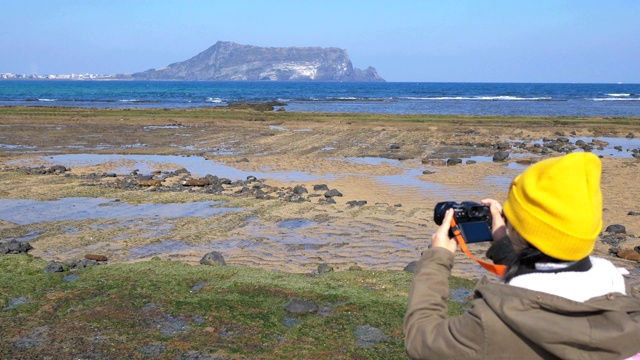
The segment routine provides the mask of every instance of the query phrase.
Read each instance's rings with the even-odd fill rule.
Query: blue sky
[[[302,1],[162,1],[0,0],[0,72],[50,74],[73,73],[130,73],[163,66],[190,58],[220,40],[233,41],[242,44],[273,47],[306,46],[336,47],[346,49],[355,67],[374,66],[386,81],[432,82],[569,82],[640,83],[640,0],[571,1],[551,0],[490,1],[484,0],[396,1]]]

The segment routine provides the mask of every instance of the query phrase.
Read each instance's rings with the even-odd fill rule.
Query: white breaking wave
[[[594,98],[590,100],[597,101],[640,101],[640,97],[636,98],[617,97],[613,97],[609,98]]]
[[[619,93],[613,93],[609,94],[605,94],[608,96],[615,97],[627,97],[631,96],[631,94]]]
[[[484,101],[531,101],[552,100],[552,97],[533,97],[529,98],[510,96],[486,96],[466,97],[459,96],[455,97],[402,97],[402,99],[413,100],[461,100]]]
[[[45,102],[53,102],[58,100],[56,99],[40,98],[39,98],[38,101]]]
[[[222,99],[218,98],[215,98],[209,97],[204,101],[211,103],[221,103],[223,102]]]

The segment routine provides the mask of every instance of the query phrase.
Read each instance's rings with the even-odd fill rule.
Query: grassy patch
[[[195,266],[169,261],[155,261],[97,266],[71,272],[47,274],[42,271],[48,262],[26,255],[0,256],[0,308],[7,309],[0,312],[0,358],[57,357],[84,357],[88,356],[130,358],[175,358],[190,352],[240,358],[281,359],[316,358],[359,358],[404,359],[402,325],[411,274],[404,272],[355,271],[330,273],[319,276],[286,273],[243,267],[215,267]],[[354,334],[356,326],[371,326],[381,330],[386,339],[369,348],[359,347]],[[284,307],[293,299],[314,302],[321,310],[316,313],[297,315],[288,313]],[[472,288],[473,282],[452,278],[452,287]],[[450,307],[451,316],[460,313],[465,305],[452,303]],[[10,302],[19,297],[27,301],[8,310]]]

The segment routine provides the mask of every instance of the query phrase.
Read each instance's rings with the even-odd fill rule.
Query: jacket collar
[[[613,293],[626,294],[626,287],[623,276],[611,262],[601,258],[593,257],[584,259],[574,264],[562,269],[542,271],[537,270],[516,276],[510,280],[509,285],[560,296],[574,301],[583,302],[591,298]]]

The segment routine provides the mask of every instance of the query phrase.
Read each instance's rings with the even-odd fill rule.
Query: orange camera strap
[[[503,276],[506,271],[507,267],[505,265],[501,265],[495,264],[478,259],[469,251],[467,245],[457,224],[452,217],[451,224],[451,228],[457,242],[464,253],[479,264],[484,268],[490,272],[499,276]]]

